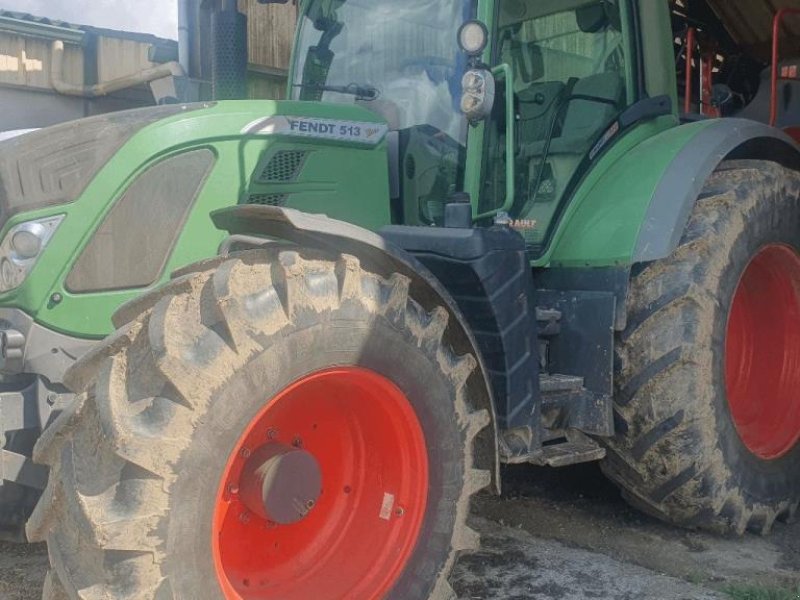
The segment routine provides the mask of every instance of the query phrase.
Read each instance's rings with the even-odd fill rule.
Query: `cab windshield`
[[[410,224],[436,224],[441,221],[448,195],[462,188],[468,125],[460,110],[461,80],[468,61],[457,45],[457,32],[462,22],[475,17],[476,0],[311,0],[304,5],[290,91],[292,99],[357,104],[380,115],[398,135],[399,173],[399,195],[394,201],[395,222]]]

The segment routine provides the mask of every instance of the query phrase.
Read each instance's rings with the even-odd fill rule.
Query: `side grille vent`
[[[288,200],[289,196],[288,194],[257,194],[249,196],[248,204],[262,205],[269,206],[281,207],[285,206]]]
[[[293,181],[298,177],[304,165],[306,159],[309,153],[307,151],[289,150],[283,150],[275,153],[264,168],[259,178],[260,182],[289,182]]]

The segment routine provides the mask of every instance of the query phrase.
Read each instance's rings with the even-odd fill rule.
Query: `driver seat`
[[[550,154],[584,154],[604,127],[609,126],[623,100],[624,83],[621,75],[612,71],[587,77],[578,81],[573,88],[572,95],[586,95],[605,99],[615,103],[614,105],[585,100],[572,100],[567,108],[563,109],[564,117],[559,136],[553,138],[550,147]],[[544,153],[546,140],[541,139],[531,143],[523,144],[523,153],[530,158]]]

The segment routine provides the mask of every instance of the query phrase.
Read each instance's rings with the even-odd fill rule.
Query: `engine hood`
[[[35,131],[0,142],[0,226],[15,214],[68,203],[78,198],[97,173],[125,142],[141,129],[157,121],[195,107],[202,108],[207,105],[175,105],[132,110],[83,119]]]

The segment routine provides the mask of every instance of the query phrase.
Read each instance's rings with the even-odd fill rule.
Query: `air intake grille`
[[[254,195],[251,195],[248,200],[248,204],[264,205],[269,206],[282,207],[286,205],[289,195],[287,194],[258,194]]]
[[[261,182],[290,182],[295,180],[298,176],[309,153],[305,151],[287,150],[276,152],[264,168],[259,178]]]

